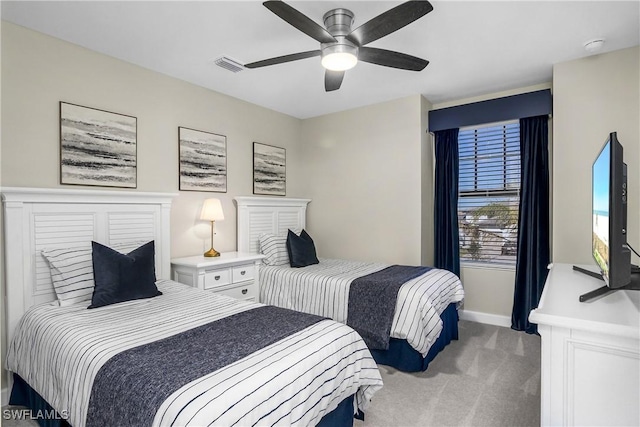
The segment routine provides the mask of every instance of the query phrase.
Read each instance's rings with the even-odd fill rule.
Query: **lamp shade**
[[[200,219],[210,221],[224,220],[224,215],[221,203],[219,199],[211,198],[204,201],[200,216]]]

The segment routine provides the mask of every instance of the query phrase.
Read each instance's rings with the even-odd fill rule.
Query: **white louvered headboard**
[[[26,310],[32,305],[55,300],[48,264],[41,254],[42,248],[89,246],[92,240],[108,245],[119,243],[155,241],[156,274],[158,279],[170,279],[170,210],[172,198],[178,194],[118,191],[24,188],[1,188],[4,212],[4,265],[6,274],[7,332],[10,340],[17,323]]]
[[[288,229],[301,229],[305,227],[307,205],[311,200],[307,199],[266,197],[240,196],[235,198],[237,205],[237,243],[239,252],[259,253],[258,236],[263,233],[285,234]]]

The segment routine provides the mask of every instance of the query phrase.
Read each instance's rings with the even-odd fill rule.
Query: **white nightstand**
[[[259,264],[264,255],[234,252],[223,253],[218,257],[212,257],[196,256],[171,259],[172,280],[201,289],[215,292],[239,299],[249,300],[257,302],[259,298]]]

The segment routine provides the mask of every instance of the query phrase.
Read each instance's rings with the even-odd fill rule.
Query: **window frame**
[[[458,172],[459,186],[458,191],[458,212],[460,212],[460,201],[464,199],[472,200],[478,197],[516,197],[519,206],[521,194],[521,177],[518,181],[519,183],[517,188],[508,188],[508,172],[507,167],[509,150],[507,150],[507,131],[503,126],[517,124],[519,130],[519,119],[461,127],[459,130],[459,136],[464,132],[471,130],[476,131],[496,127],[503,127],[503,145],[502,158],[503,164],[502,173],[497,174],[502,177],[502,188],[493,190],[479,187],[478,170],[478,160],[479,156],[477,134],[473,148],[474,154],[473,190],[460,191],[461,173],[460,169]],[[514,257],[513,261],[495,260],[487,260],[463,259],[461,253],[460,260],[461,266],[472,268],[486,269],[515,270],[517,253]],[[519,143],[520,139],[518,133],[518,170],[521,176],[521,167]],[[516,246],[519,231],[517,227],[519,212],[517,212],[516,223]],[[463,158],[460,152],[460,142],[458,145],[459,163]],[[462,249],[462,241],[460,241],[458,246],[460,252]],[[458,225],[460,229],[461,219],[459,215],[458,220]],[[463,159],[469,159],[472,157],[466,155]]]

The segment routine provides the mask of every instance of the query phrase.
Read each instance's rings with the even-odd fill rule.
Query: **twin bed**
[[[3,188],[8,335],[7,369],[15,374],[11,402],[45,410],[54,409],[73,426],[119,425],[352,425],[354,413],[365,410],[382,383],[376,362],[411,371],[422,370],[451,339],[457,338],[457,305],[464,295],[458,277],[434,268],[400,286],[388,349],[369,349],[359,334],[343,324],[349,300],[343,296],[357,271],[364,274],[385,268],[385,264],[354,264],[344,261],[322,259],[319,265],[295,270],[286,266],[260,267],[261,301],[269,306],[202,292],[169,280],[169,228],[171,194],[101,191]],[[60,306],[56,301],[48,265],[42,254],[45,249],[86,247],[92,239],[108,246],[154,240],[158,296],[87,310],[88,302]],[[278,233],[304,228],[308,199],[238,197],[238,251],[258,253],[258,236],[263,233]]]
[[[133,425],[352,425],[355,410],[365,410],[374,393],[383,386],[380,374],[364,342],[351,328],[331,320],[200,291],[168,280],[170,275],[169,242],[169,214],[172,195],[135,192],[3,188],[8,335],[7,368],[15,376],[10,403],[27,406],[51,417],[51,409],[73,426]],[[56,300],[48,265],[42,254],[44,249],[86,247],[92,239],[110,246],[151,240],[155,241],[155,271],[159,296],[88,309],[89,301],[60,306]]]
[[[354,303],[350,288],[354,280],[383,271],[391,266],[386,264],[321,258],[319,264],[300,268],[292,268],[288,266],[262,266],[260,272],[260,301],[268,304],[327,317],[351,326],[363,336],[376,362],[407,372],[425,371],[432,359],[453,339],[458,339],[457,303],[463,299],[463,291],[459,279],[450,272],[439,269],[432,269],[404,283],[397,292],[397,298],[387,342],[386,335],[370,343],[367,336],[380,337],[384,332],[368,327],[366,318],[362,329],[348,314]],[[380,300],[374,300],[360,309],[366,313],[375,313],[371,317],[379,317]]]
[[[388,345],[381,348],[369,345],[370,350],[376,362],[409,372],[424,371],[439,352],[453,340],[458,338],[458,316],[457,309],[464,297],[464,290],[458,277],[449,271],[433,268],[399,286]],[[320,263],[295,269],[286,264],[260,266],[260,301],[264,303],[331,318],[342,323],[349,324],[349,312],[358,301],[350,300],[350,289],[353,281],[389,269],[389,264],[320,258]],[[238,251],[254,253],[260,252],[260,238],[266,236],[285,236],[289,230],[304,230],[306,223],[306,210],[310,199],[251,197],[235,197],[238,208]],[[377,304],[362,309],[370,313],[370,318],[379,317]]]

